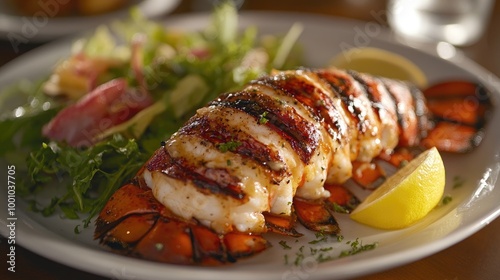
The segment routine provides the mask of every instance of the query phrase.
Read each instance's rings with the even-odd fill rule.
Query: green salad
[[[57,213],[65,218],[82,220],[83,226],[87,227],[116,189],[131,179],[162,141],[168,139],[197,109],[224,92],[235,90],[242,85],[274,69],[292,69],[301,64],[301,53],[296,41],[301,31],[300,26],[292,26],[287,34],[273,35],[259,34],[256,28],[238,29],[238,16],[235,7],[226,3],[215,8],[209,25],[203,30],[189,32],[170,29],[168,25],[147,21],[136,11],[132,11],[129,20],[97,28],[91,37],[79,39],[73,44],[71,55],[54,65],[54,70],[39,81],[23,81],[1,91],[0,104],[3,113],[0,119],[0,155],[10,164],[15,164],[18,173],[16,191],[30,202],[31,209],[48,216]],[[118,105],[109,98],[122,100]],[[52,197],[48,201],[39,197]],[[107,94],[109,100],[101,101]]]

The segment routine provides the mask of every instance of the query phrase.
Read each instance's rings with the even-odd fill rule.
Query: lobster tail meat
[[[337,69],[298,69],[300,70],[275,72],[251,82],[239,91],[224,93],[199,110],[169,139],[164,142],[138,173],[132,182],[119,189],[110,200],[97,219],[95,238],[117,251],[130,255],[169,263],[215,265],[229,262],[258,253],[270,245],[261,235],[270,232],[297,237],[303,235],[294,229],[296,219],[310,230],[337,235],[341,230],[334,216],[338,206],[348,212],[361,202],[342,185],[351,178],[370,189],[384,173],[372,160],[383,159],[397,165],[412,156],[407,149],[427,145],[433,141],[435,130],[442,130],[441,120],[434,118],[423,93],[408,83]],[[468,143],[476,136],[479,128],[475,127],[472,131],[458,130],[463,139],[446,140],[457,142],[448,150],[461,151],[458,142]]]
[[[326,80],[310,70],[284,72],[255,81],[239,92],[226,93],[199,110],[155,155],[144,172],[144,182],[151,187],[156,198],[175,213],[186,219],[194,218],[203,224],[221,233],[237,230],[243,232],[262,232],[266,230],[263,212],[289,216],[292,210],[294,196],[306,199],[321,199],[330,196],[323,186],[324,182],[343,183],[351,176],[352,169],[351,158],[363,161],[370,161],[384,149],[395,148],[381,141],[380,121],[361,85],[346,72],[334,69],[324,73],[335,75]],[[341,79],[345,79],[342,83],[352,85],[333,93],[331,84],[336,83]],[[329,117],[329,124],[323,119],[327,111],[336,118]],[[340,94],[344,94],[349,102],[341,102]],[[348,129],[354,122],[356,129]],[[357,134],[347,138],[346,133]],[[347,139],[360,139],[348,143]],[[322,106],[329,106],[325,111]]]

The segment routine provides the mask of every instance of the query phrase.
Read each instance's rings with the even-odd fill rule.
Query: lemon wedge
[[[391,176],[378,188],[369,195],[350,215],[351,219],[370,226],[382,229],[400,229],[411,225],[426,216],[440,201],[444,193],[445,179],[445,171],[443,162],[438,150],[434,147],[425,151]]]
[[[369,47],[362,47],[347,50],[335,56],[330,65],[342,69],[349,69],[378,76],[407,81],[414,83],[417,86],[422,89],[427,86],[427,79],[424,73],[418,66],[408,59],[398,54],[377,48]]]

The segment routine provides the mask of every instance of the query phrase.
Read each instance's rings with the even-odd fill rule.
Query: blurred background
[[[165,18],[172,14],[179,14],[195,12],[210,11],[214,1],[208,0],[186,0],[144,1],[121,0],[103,1],[93,0],[91,1],[70,1],[71,5],[67,5],[58,10],[57,17],[50,18],[47,27],[53,20],[55,25],[58,21],[80,28],[76,22],[72,23],[68,21],[76,18],[80,23],[85,17],[85,23],[81,28],[87,29],[103,21],[118,17],[127,16],[122,12],[132,5],[140,4],[144,6],[149,17],[157,19]],[[389,15],[393,14],[389,8],[393,7],[396,1],[388,0],[332,0],[328,1],[314,0],[303,1],[297,0],[289,0],[285,3],[280,1],[258,0],[235,0],[241,11],[250,10],[289,11],[311,13],[365,21],[373,21],[392,30],[397,35],[404,31],[389,25]],[[433,1],[425,0],[418,3],[444,3],[437,7],[437,11],[429,11],[433,15],[438,14],[438,18],[447,17],[449,21],[458,20],[456,15],[449,16],[452,12],[463,13],[471,10],[470,6],[465,5],[457,11],[456,6],[452,1],[471,2],[477,5],[482,3],[487,12],[479,13],[480,26],[484,26],[484,32],[479,32],[479,36],[466,44],[457,47],[465,54],[498,76],[500,72],[500,54],[494,50],[500,50],[500,9],[500,5],[493,0],[455,0]],[[4,33],[0,40],[0,65],[25,52],[60,36],[66,35],[62,29],[58,33],[41,30],[47,33],[44,38],[28,38],[21,40],[16,48],[12,48],[12,38],[5,37],[9,18],[17,12],[20,17],[30,14],[36,14],[36,0],[22,1],[4,0],[0,2],[0,36]],[[403,43],[430,43],[423,40],[408,40],[399,36]],[[407,22],[401,26],[422,26],[422,22]],[[475,32],[470,30],[465,30],[460,33],[468,34]],[[451,9],[451,12],[444,11],[443,8]],[[430,7],[416,7],[424,10]],[[470,25],[470,21],[465,23],[466,27]],[[25,20],[16,23],[25,24]],[[424,19],[424,23],[431,22]],[[60,28],[60,24],[54,28]],[[74,35],[73,31],[68,35]],[[21,16],[20,8],[23,12]]]
[[[424,44],[429,47],[429,43],[424,40],[404,38],[400,34],[411,29],[415,32],[423,31],[415,28],[431,22],[428,18],[424,18],[421,22],[411,21],[411,17],[406,14],[402,16],[406,22],[399,21],[399,26],[414,28],[397,28],[389,25],[390,15],[403,13],[393,13],[394,6],[399,7],[395,0],[333,0],[329,1],[313,0],[304,1],[296,0],[289,0],[284,3],[277,1],[255,0],[250,1],[234,0],[241,11],[250,10],[286,11],[312,13],[364,21],[374,21],[378,24],[391,29],[394,34],[404,43],[420,47]],[[446,0],[436,1],[422,0],[417,8],[428,12],[426,17],[437,15],[438,19],[446,18],[446,22],[435,21],[435,25],[424,27],[435,31],[440,23],[449,25],[449,21],[460,21],[461,13],[469,14],[476,4],[484,7],[485,11],[479,11],[476,19],[482,32],[470,29],[454,31],[464,36],[468,34],[473,38],[464,45],[459,45],[458,48],[471,58],[498,76],[500,72],[500,53],[493,50],[500,50],[500,5],[494,0]],[[87,1],[68,1],[73,4],[65,6],[58,10],[57,16],[51,19],[55,26],[58,21],[72,25],[76,28],[87,29],[111,18],[126,16],[126,9],[132,5],[143,4],[149,18],[161,19],[173,14],[179,14],[197,12],[210,11],[217,1],[209,0],[187,0],[179,1],[175,0],[155,1],[148,0],[140,1],[123,0],[101,1],[97,0]],[[58,30],[51,33],[46,30],[39,30],[48,33],[42,38],[27,38],[19,43],[14,52],[12,44],[5,35],[8,24],[8,17],[16,13],[19,16],[36,13],[36,0],[21,1],[3,0],[0,3],[0,34],[4,33],[0,40],[0,65],[21,54],[61,35],[66,35],[67,30]],[[79,17],[79,22],[72,24],[65,19]],[[469,18],[463,21],[466,27],[475,24]],[[440,3],[434,11],[431,3]],[[458,2],[467,2],[456,9]],[[89,18],[82,24],[81,17]],[[394,19],[390,22],[394,23],[399,19]],[[74,4],[79,2],[85,3],[80,5]],[[456,12],[460,15],[449,15]],[[26,22],[18,21],[21,25]],[[61,28],[57,25],[54,29]],[[404,0],[400,2],[409,2]],[[44,29],[48,29],[48,25]]]

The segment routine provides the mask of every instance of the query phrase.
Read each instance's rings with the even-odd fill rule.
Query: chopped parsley
[[[351,246],[349,249],[340,251],[340,253],[335,253],[334,247],[330,246],[326,247],[317,246],[313,246],[309,247],[309,253],[310,254],[306,253],[305,246],[301,246],[295,253],[293,262],[286,253],[284,257],[286,265],[291,264],[295,266],[300,266],[307,259],[314,258],[316,262],[320,263],[337,259],[357,254],[375,249],[379,244],[376,242],[369,244],[364,245],[357,237],[354,241],[351,240],[344,243]],[[321,241],[326,241],[325,237],[329,236],[324,234],[319,233],[315,235],[320,238],[313,241],[309,242],[309,244],[316,244]],[[344,239],[342,235],[337,235],[337,241],[340,242]],[[281,241],[280,245],[286,245],[286,241]],[[288,246],[286,249],[290,249]]]
[[[265,112],[260,115],[259,124],[265,124],[270,120],[266,118],[266,117],[268,113],[267,111]]]
[[[350,250],[346,250],[341,252],[339,256],[339,258],[357,254],[366,251],[372,250],[376,248],[378,244],[379,243],[375,243],[364,245],[361,242],[358,237],[355,241],[347,241],[346,245],[347,244],[350,244],[351,246]]]
[[[339,242],[343,241],[344,237],[343,235],[337,235],[337,241]]]
[[[295,257],[294,265],[297,266],[301,264],[305,257],[304,253],[303,252],[304,246],[301,246],[296,254],[296,259]]]
[[[219,152],[220,151],[224,153],[228,151],[235,152],[238,147],[242,145],[242,143],[238,141],[227,141],[229,142],[222,143],[218,145]]]
[[[452,201],[452,197],[449,195],[447,195],[443,197],[442,202],[443,205],[446,205]]]
[[[316,239],[309,242],[307,243],[312,244],[316,244],[321,242],[325,242],[328,241],[328,235],[322,232],[316,232],[315,235]]]
[[[453,179],[453,183],[452,188],[455,189],[461,187],[465,183],[465,179],[460,177],[461,176],[455,176]]]
[[[283,249],[290,249],[293,248],[289,246],[286,241],[282,240],[278,243],[282,246]]]
[[[323,100],[316,100],[315,104],[317,107],[321,107],[325,106],[325,101]]]
[[[349,213],[349,210],[346,208],[336,203],[332,203],[333,209],[336,213],[345,213],[345,214]]]
[[[162,251],[164,247],[164,244],[160,243],[156,243],[154,246],[157,251]]]

